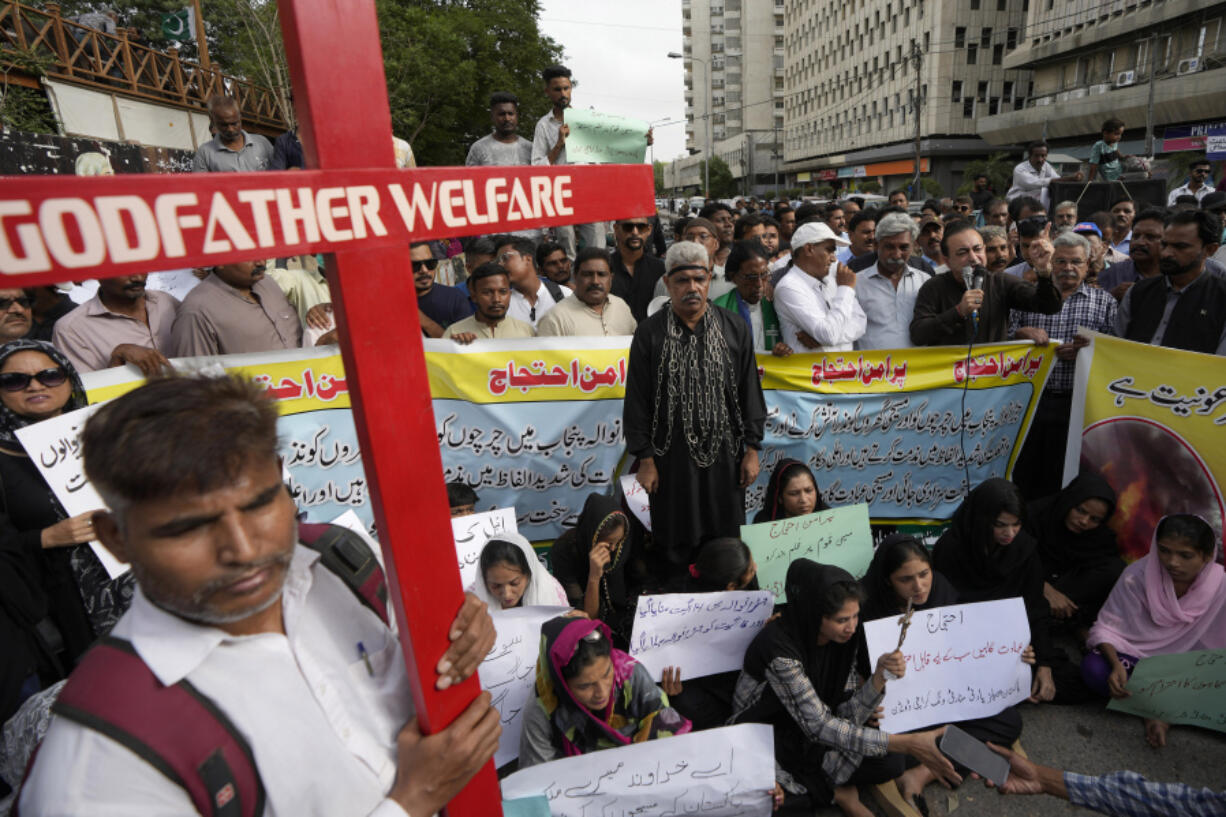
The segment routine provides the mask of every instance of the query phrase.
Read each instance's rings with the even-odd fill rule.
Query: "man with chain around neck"
[[[757,477],[764,429],[765,406],[750,334],[741,316],[707,302],[710,277],[706,248],[694,242],[682,241],[669,248],[664,265],[669,304],[639,324],[631,344],[623,421],[629,451],[640,461],[636,477],[649,495],[653,541],[674,572],[693,562],[699,545],[712,537],[737,536],[745,520],[744,491]]]

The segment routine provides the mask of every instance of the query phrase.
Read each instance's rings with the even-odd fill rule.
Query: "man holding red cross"
[[[453,721],[459,734],[480,734],[482,697],[474,679],[436,686],[438,660],[450,649],[456,612],[463,607],[416,310],[388,308],[414,299],[408,241],[617,219],[654,212],[650,166],[548,167],[393,170],[390,116],[373,2],[342,3],[315,0],[280,0],[281,20],[307,166],[320,169],[286,173],[90,178],[15,177],[0,180],[0,273],[25,286],[90,275],[109,277],[177,266],[200,266],[267,257],[332,252],[327,268],[347,378],[382,548],[414,710],[421,733],[445,737]],[[280,502],[269,475],[239,468],[234,479],[196,498],[213,503],[188,515],[207,528],[266,512]],[[448,814],[476,817],[499,813],[499,793],[492,765],[487,762],[447,805]],[[248,568],[235,576],[239,591],[263,588],[267,579],[250,571],[265,558],[284,557],[285,537],[270,537],[277,546],[230,559]],[[466,765],[458,761],[430,781],[430,798],[413,802],[413,810],[434,808],[462,784]],[[217,787],[212,815],[255,814],[262,803],[239,802],[237,788]],[[364,651],[352,643],[342,675],[384,672],[363,640]],[[290,770],[304,791],[326,790],[329,777],[312,766]],[[285,630],[227,637],[262,639],[282,650],[294,636],[292,613],[282,620]],[[485,739],[452,752],[479,764]],[[82,770],[72,765],[52,775],[66,788]],[[287,589],[296,581],[296,548],[284,567]],[[401,738],[398,757],[415,754],[413,735]],[[241,689],[259,682],[259,671],[232,680]],[[320,740],[352,741],[330,727]],[[370,774],[390,781],[396,771],[383,766]],[[212,757],[199,764],[203,774],[218,769]],[[278,812],[271,790],[264,811]],[[105,813],[96,801],[80,813]],[[397,362],[394,377],[386,365],[391,351]],[[128,542],[134,564],[143,556]],[[256,752],[256,766],[271,763]],[[323,797],[307,814],[326,805]],[[343,813],[360,813],[355,803]]]

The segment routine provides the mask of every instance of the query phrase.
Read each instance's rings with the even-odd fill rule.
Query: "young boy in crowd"
[[[1131,157],[1120,153],[1118,148],[1125,126],[1123,120],[1112,118],[1104,122],[1101,131],[1102,138],[1093,145],[1089,161],[1089,181],[1093,182],[1097,174],[1101,173],[1103,180],[1110,182],[1119,180],[1123,171],[1123,160]]]

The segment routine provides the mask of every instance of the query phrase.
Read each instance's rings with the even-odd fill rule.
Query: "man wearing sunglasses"
[[[440,338],[448,326],[470,316],[473,311],[470,301],[457,288],[435,283],[435,276],[439,261],[435,246],[430,242],[411,243],[410,255],[420,321],[423,332],[427,337]]]
[[[12,289],[0,289],[0,342],[6,342],[24,337],[30,332],[32,324],[32,300],[23,289],[14,288]]]
[[[173,325],[180,306],[179,301],[167,292],[147,290],[145,273],[102,280],[94,297],[58,321],[54,329],[53,342],[81,372],[98,370],[130,363],[136,366],[147,376],[154,376],[170,366],[166,356],[171,347]]]
[[[1168,206],[1174,207],[1178,197],[1182,195],[1193,195],[1199,203],[1206,195],[1215,192],[1215,187],[1208,183],[1211,177],[1211,163],[1206,159],[1197,159],[1191,165],[1189,171],[1189,179],[1188,183],[1174,189],[1169,195]]]
[[[619,220],[614,226],[616,249],[611,253],[610,262],[613,277],[611,293],[627,303],[635,320],[641,321],[647,316],[647,309],[659,282],[664,274],[664,261],[645,251],[653,229],[647,216]]]

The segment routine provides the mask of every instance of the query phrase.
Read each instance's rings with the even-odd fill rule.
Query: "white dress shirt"
[[[795,266],[785,274],[776,287],[773,301],[780,323],[784,343],[797,352],[816,352],[800,342],[798,335],[803,331],[818,343],[821,351],[848,351],[853,349],[853,345],[865,332],[867,319],[857,300],[854,288],[837,285],[835,275],[837,264],[835,260],[822,280],[817,279]]]
[[[1168,207],[1175,207],[1177,197],[1184,195],[1191,195],[1196,197],[1198,203],[1207,195],[1215,191],[1215,187],[1208,184],[1202,184],[1200,188],[1193,191],[1188,183],[1172,190],[1168,197]]]
[[[896,289],[890,279],[879,272],[877,263],[857,273],[856,299],[866,316],[867,326],[863,335],[855,344],[855,348],[862,350],[906,348],[913,346],[910,337],[910,326],[919,289],[931,276],[921,270],[907,266],[902,273]]]
[[[1037,198],[1043,205],[1046,210],[1050,211],[1050,195],[1048,187],[1052,180],[1059,178],[1059,174],[1050,163],[1044,162],[1040,169],[1036,170],[1027,159],[1014,167],[1012,178],[1012,185],[1006,194],[1006,200],[1011,201],[1019,196],[1028,195]]]
[[[295,550],[282,593],[285,632],[236,637],[215,628],[194,624],[156,607],[138,589],[130,609],[117,624],[112,635],[129,641],[163,685],[186,679],[219,706],[249,742],[265,789],[267,817],[358,815],[404,817],[404,810],[386,796],[396,778],[397,734],[413,713],[410,687],[397,637],[333,574],[321,565],[319,553],[300,546]],[[103,734],[57,716],[52,722],[21,796],[20,813],[34,817],[172,817],[198,814],[186,792],[140,756]],[[358,655],[359,642],[366,648],[370,667]]]
[[[525,296],[513,287],[511,289],[510,300],[507,315],[529,324],[536,329],[540,321],[556,303],[548,288],[538,279],[538,288],[536,294],[536,304],[530,304]],[[570,296],[573,292],[569,287],[558,285],[564,297]]]

